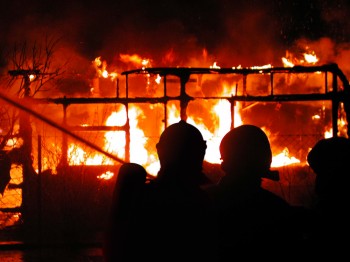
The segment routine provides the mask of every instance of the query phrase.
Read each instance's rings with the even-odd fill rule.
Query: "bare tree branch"
[[[64,69],[67,65],[68,61],[61,65],[55,65],[55,52],[61,40],[62,39],[47,36],[46,35],[42,44],[36,41],[31,44],[26,41],[19,43],[15,43],[7,52],[7,66],[9,74],[2,79],[7,79],[5,86],[1,86],[2,89],[7,89],[19,97],[28,96],[33,97],[39,92],[44,92],[54,88],[54,80],[58,80],[64,73]],[[14,128],[15,124],[18,120],[18,115],[13,112],[11,116],[7,109],[5,110],[0,110],[0,125],[5,124],[7,128],[2,128],[3,132],[0,141],[0,149],[4,148],[9,140],[14,136]]]

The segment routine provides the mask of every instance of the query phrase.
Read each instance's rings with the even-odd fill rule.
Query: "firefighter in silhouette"
[[[125,218],[124,227],[114,225],[122,230],[116,243],[110,242],[107,246],[112,246],[107,254],[107,261],[181,261],[185,260],[192,261],[215,261],[216,250],[215,223],[213,219],[213,208],[211,200],[201,186],[210,182],[202,171],[202,166],[206,149],[206,144],[200,132],[196,127],[182,120],[167,127],[163,132],[156,146],[160,164],[160,169],[156,177],[148,182],[145,178],[146,172],[142,172],[142,167],[136,164],[123,164],[129,169],[127,173],[135,172],[140,174],[127,194],[129,199],[135,200],[132,205],[134,207]],[[111,209],[115,216],[123,216],[122,203],[116,201]],[[118,188],[119,196],[123,194],[123,188]],[[120,185],[118,181],[121,177],[119,173],[116,186]],[[122,247],[118,246],[119,241],[123,243]],[[142,191],[138,188],[142,182]],[[137,194],[133,189],[137,185]],[[113,223],[122,223],[114,219]]]
[[[293,209],[284,199],[262,187],[262,180],[267,178],[277,180],[276,173],[271,171],[272,153],[268,138],[261,128],[256,126],[245,124],[230,130],[222,139],[220,145],[221,167],[225,174],[215,186],[208,188],[209,193],[213,197],[217,211],[219,230],[220,261],[233,261],[239,258],[246,260],[253,259],[266,260],[281,259],[289,249],[289,244],[299,240],[297,232],[293,232],[291,220],[294,215]]]
[[[349,192],[350,178],[350,139],[343,137],[333,137],[319,140],[310,151],[307,157],[308,162],[315,174],[315,186],[316,202],[313,208],[313,219],[309,222],[312,228],[311,237],[308,248],[312,250],[310,257],[314,258],[332,258],[332,260],[342,260],[346,257],[349,257],[347,244],[346,240],[350,233],[350,223],[349,206],[350,196]]]
[[[147,175],[146,171],[142,166],[135,163],[124,163],[119,170],[113,194],[111,213],[107,228],[104,249],[106,261],[130,261],[135,251],[133,251],[133,238],[139,233],[134,221],[137,214],[141,208],[141,202]]]

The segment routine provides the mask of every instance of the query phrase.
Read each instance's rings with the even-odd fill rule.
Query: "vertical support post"
[[[332,92],[334,95],[332,99],[332,123],[333,137],[339,136],[338,135],[338,116],[339,104],[339,100],[337,96],[335,96],[337,93],[337,76],[333,71]]]
[[[180,75],[180,116],[181,120],[187,121],[187,109],[188,103],[190,99],[187,93],[186,92],[186,83],[188,82],[190,75],[189,73],[184,73]]]
[[[60,162],[60,166],[65,167],[68,165],[68,140],[67,135],[68,134],[64,133],[62,135],[62,154]],[[68,105],[65,101],[65,103],[63,103],[63,123],[62,123],[64,127],[67,127],[67,109]]]
[[[42,149],[41,151],[42,143],[42,139],[41,135],[38,135],[38,180],[38,225],[38,240],[39,244],[42,244],[42,199]]]
[[[230,130],[231,128],[232,130],[235,126],[234,124],[235,118],[235,108],[236,102],[233,98],[233,95],[231,95],[230,104],[231,120]]]
[[[167,82],[167,78],[165,74],[164,76],[164,80],[163,91],[164,103],[163,101],[164,111],[164,129],[167,128],[168,124],[168,116],[167,105],[168,101],[167,96],[167,88],[166,86]]]
[[[274,90],[274,77],[273,72],[271,72],[270,77],[271,88],[270,95],[273,96],[274,92],[273,88]]]
[[[125,127],[125,142],[126,140],[125,149],[125,160],[126,162],[130,162],[130,127],[129,110],[129,106],[128,108],[129,103],[127,102],[123,105],[125,105],[126,113],[126,123],[124,127]],[[126,74],[126,100],[128,100],[128,93],[129,89],[128,84],[128,74]]]

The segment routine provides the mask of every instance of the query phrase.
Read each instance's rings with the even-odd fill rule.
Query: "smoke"
[[[306,1],[296,1],[278,0],[270,1],[248,0],[231,1],[225,0],[189,1],[185,3],[173,0],[163,1],[157,0],[150,2],[138,0],[122,1],[52,1],[36,0],[28,4],[24,1],[13,1],[1,6],[0,10],[2,37],[2,45],[8,48],[21,41],[40,42],[48,35],[60,39],[61,44],[56,57],[62,65],[65,60],[69,60],[68,73],[84,75],[90,70],[91,61],[100,56],[107,61],[108,65],[113,66],[120,72],[135,68],[130,64],[125,64],[120,58],[120,54],[137,54],[144,58],[152,59],[154,67],[171,66],[189,66],[208,67],[215,62],[221,67],[265,65],[281,66],[281,59],[287,50],[301,53],[312,47],[322,63],[335,62],[348,74],[347,61],[349,56],[350,22],[347,18],[350,8],[348,1],[344,0],[328,2],[318,0]]]
[[[124,55],[135,56],[151,61],[151,67],[175,67],[180,66],[209,67],[215,62],[221,67],[267,65],[282,66],[281,58],[289,52],[297,57],[308,51],[313,51],[319,59],[319,64],[337,63],[342,71],[350,78],[350,22],[348,17],[350,6],[347,0],[325,1],[318,0],[302,1],[276,0],[272,1],[246,0],[220,0],[192,1],[164,0],[144,1],[140,0],[116,1],[94,1],[88,0],[64,1],[32,0],[29,5],[26,1],[3,1],[0,5],[1,50],[9,50],[17,43],[23,42],[43,44],[47,37],[59,39],[59,45],[55,51],[55,58],[53,66],[65,66],[65,79],[54,83],[57,89],[43,95],[48,97],[65,96],[70,97],[86,97],[90,95],[91,85],[96,76],[96,69],[92,63],[97,56],[106,61],[108,71],[121,72],[142,67],[137,64],[122,59]],[[71,119],[75,122],[91,119],[96,108],[83,106],[72,111]],[[108,90],[103,90],[107,96],[116,94],[114,84],[108,84]],[[0,73],[5,74],[7,65],[3,56],[0,60]],[[290,121],[283,124],[289,132],[289,123],[295,127],[303,126]],[[286,112],[295,118],[295,122],[300,119],[295,112]],[[107,116],[112,109],[104,109]],[[271,126],[275,124],[271,115]],[[267,122],[266,117],[260,122]]]

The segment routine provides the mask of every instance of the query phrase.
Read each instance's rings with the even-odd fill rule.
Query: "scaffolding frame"
[[[212,99],[214,100],[225,99],[229,101],[231,105],[231,128],[233,128],[235,102],[279,102],[310,101],[322,101],[326,100],[332,102],[332,124],[333,136],[338,136],[338,109],[340,103],[344,103],[344,109],[346,113],[348,124],[350,121],[350,89],[349,82],[344,74],[339,68],[337,64],[325,64],[327,65],[315,66],[275,67],[263,68],[202,68],[180,67],[143,68],[129,71],[124,71],[121,75],[125,76],[125,97],[119,97],[120,88],[117,84],[115,97],[105,98],[54,98],[40,99],[40,103],[53,103],[63,105],[64,114],[63,125],[68,126],[66,120],[66,111],[69,105],[76,104],[105,104],[109,103],[118,104],[122,104],[126,107],[127,119],[125,125],[119,126],[92,126],[82,127],[80,126],[70,127],[70,130],[79,131],[108,131],[115,130],[124,131],[126,140],[125,153],[125,162],[130,161],[130,125],[129,120],[128,105],[132,103],[159,103],[163,104],[164,110],[164,129],[168,124],[167,119],[168,114],[167,109],[167,102],[175,100],[180,101],[180,116],[182,120],[187,120],[187,106],[189,102],[198,99]],[[245,90],[247,85],[246,80],[249,75],[263,74],[270,76],[270,91],[269,95],[262,96],[240,95],[195,97],[187,94],[186,86],[192,74],[239,75],[243,76],[243,90]],[[275,94],[274,89],[274,78],[275,74],[297,74],[304,73],[309,74],[318,72],[325,72],[324,87],[324,93],[296,94]],[[129,97],[129,78],[133,75],[139,75],[142,74],[158,75],[163,77],[163,96],[159,97]],[[180,94],[177,96],[168,96],[167,91],[167,80],[169,76],[174,76],[179,78],[180,84]],[[331,77],[332,87],[329,92],[328,77]],[[343,89],[338,89],[339,80]],[[350,131],[347,130],[348,135],[350,136]],[[63,142],[63,150],[65,147]]]

